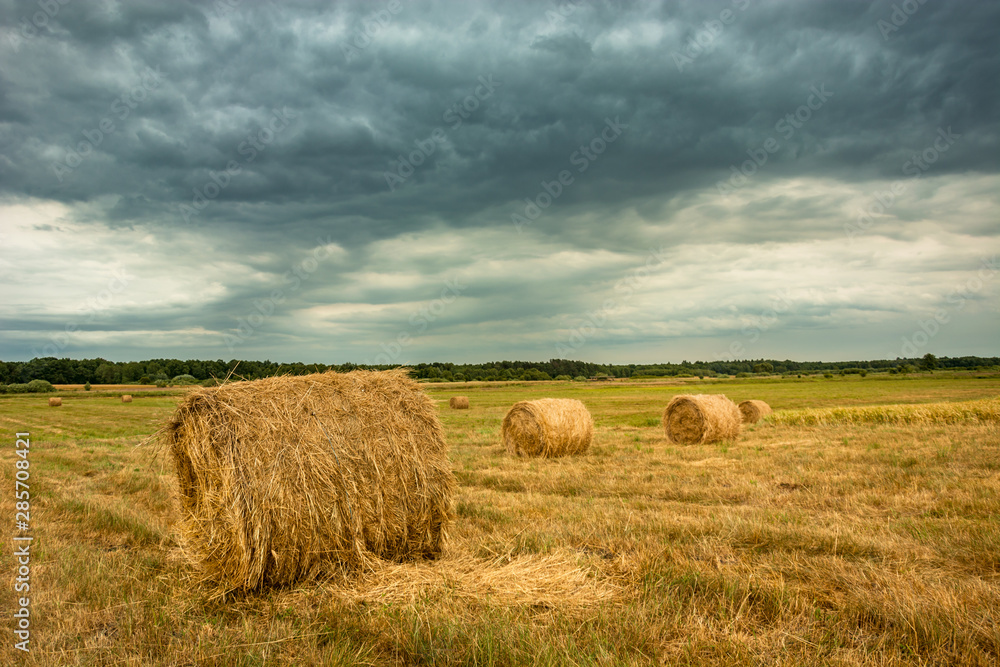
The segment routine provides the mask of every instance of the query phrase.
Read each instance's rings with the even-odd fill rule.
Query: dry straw
[[[867,424],[915,424],[992,423],[1000,422],[1000,398],[958,402],[945,402],[921,404],[902,404],[780,411],[772,417],[774,423],[784,425],[804,425]]]
[[[468,397],[464,396],[455,396],[450,398],[449,403],[450,408],[455,409],[469,409],[469,401]]]
[[[124,403],[130,403],[134,400],[133,399],[131,395],[122,395],[121,398],[121,402]]]
[[[724,395],[718,394],[706,395],[679,395],[674,397],[667,406],[664,412],[662,421],[668,439],[677,444],[704,444],[738,438],[741,427],[741,415],[739,407]]]
[[[48,400],[48,405],[51,407],[58,407],[62,405],[62,399],[57,397],[50,397]]]
[[[743,424],[753,424],[765,417],[772,414],[773,410],[766,402],[758,400],[748,400],[740,402],[738,406],[741,415]]]
[[[502,438],[507,451],[518,456],[532,456],[555,457],[582,453],[590,446],[593,432],[593,418],[583,403],[574,399],[539,399],[539,400],[517,402],[509,411],[502,422]]]
[[[510,559],[482,560],[466,554],[452,554],[431,563],[424,562],[399,564],[382,563],[357,577],[339,577],[326,582],[326,590],[335,596],[348,601],[381,605],[404,605],[431,600],[439,604],[453,599],[476,605],[491,605],[508,610],[516,607],[557,609],[564,613],[591,608],[614,600],[621,591],[613,584],[596,579],[580,568],[574,554],[557,552],[545,555],[523,555]]]
[[[447,457],[443,431],[434,404],[402,369],[382,372],[366,371],[289,376],[196,389],[186,395],[162,433],[174,459],[179,483],[181,516],[178,527],[182,545],[201,579],[221,594],[231,590],[286,584],[340,570],[358,570],[380,558],[397,561],[439,555],[450,516],[455,483]]]

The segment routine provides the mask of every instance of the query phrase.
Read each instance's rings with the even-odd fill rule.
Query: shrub
[[[57,391],[56,390],[53,385],[48,381],[40,379],[35,379],[27,383],[27,392],[44,393]]]
[[[204,387],[213,387],[219,384],[215,378],[209,378],[200,382],[199,384]]]
[[[572,377],[568,375],[562,374],[563,375],[558,375],[553,379],[560,381],[572,381]]]
[[[151,383],[151,381],[149,377],[145,375],[144,375],[140,378],[139,383],[141,385],[147,385]]]
[[[584,376],[580,375],[574,378],[574,381],[580,382],[584,382],[588,379]]]
[[[824,373],[824,378],[829,379],[830,379],[833,377],[832,373],[826,372],[828,373]]]
[[[168,385],[167,381],[162,379],[158,379],[160,380],[156,380],[155,385],[156,387],[161,388],[167,387]]]
[[[862,377],[866,377],[868,373],[869,372],[865,369],[861,369],[860,373],[858,374]]]
[[[30,390],[28,384],[24,383],[12,383],[7,386],[7,393],[28,393]]]
[[[750,373],[744,372],[738,372],[735,377],[738,378],[746,378],[750,377]]]
[[[187,374],[182,374],[174,377],[170,382],[174,385],[188,385],[197,384],[198,380],[194,376]]]
[[[84,390],[87,391],[91,391],[91,385],[89,381],[84,384]]]

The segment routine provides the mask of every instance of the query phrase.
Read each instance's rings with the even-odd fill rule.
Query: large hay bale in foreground
[[[51,407],[58,407],[62,405],[62,399],[58,397],[50,397],[48,400],[48,405]]]
[[[196,389],[186,395],[163,432],[176,466],[182,514],[179,529],[182,545],[204,582],[213,584],[218,592],[286,584],[337,570],[352,570],[372,562],[373,557],[396,561],[437,556],[441,551],[455,484],[434,404],[402,370],[380,372],[362,371],[279,377]]]
[[[745,400],[738,404],[738,408],[741,414],[742,424],[752,424],[769,415],[774,411],[766,402],[758,400]]]
[[[738,437],[741,427],[741,414],[738,406],[723,394],[710,395],[679,395],[674,397],[667,406],[663,415],[663,425],[668,439],[677,444],[700,444],[711,443]]]
[[[468,397],[464,396],[456,396],[450,398],[449,403],[450,408],[455,409],[469,409],[469,401]]]
[[[121,398],[121,402],[124,403],[129,403],[133,402],[133,399],[131,395],[122,395]]]
[[[533,456],[554,457],[581,453],[589,447],[593,432],[593,418],[582,401],[571,399],[540,399],[518,402],[509,410],[502,423],[502,438],[507,451],[518,456]]]

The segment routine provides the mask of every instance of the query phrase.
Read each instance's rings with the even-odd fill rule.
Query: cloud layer
[[[993,46],[1000,10],[991,3],[730,2],[626,3],[259,3],[220,0],[214,3],[0,3],[0,279],[7,297],[0,306],[0,359],[54,356],[260,358],[332,362],[580,358],[621,363],[741,357],[846,358],[894,357],[924,322],[943,311],[948,320],[919,349],[940,354],[994,354],[998,324],[998,163],[1000,54]]]

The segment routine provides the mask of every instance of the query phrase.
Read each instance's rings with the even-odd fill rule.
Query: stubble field
[[[173,410],[181,392],[140,395],[123,405],[114,392],[65,393],[62,408],[48,408],[44,394],[0,399],[0,419],[5,442],[0,450],[3,610],[14,610],[16,566],[10,546],[14,544],[16,432],[30,432],[31,651],[15,651],[12,612],[6,614],[0,664],[55,665],[517,664],[586,665],[996,665],[1000,654],[1000,429],[991,401],[952,411],[959,417],[901,423],[902,404],[938,416],[953,404],[1000,397],[1000,377],[935,376],[655,382],[424,385],[440,407],[459,487],[447,553],[435,563],[390,565],[365,575],[217,600],[192,585],[173,535],[175,479],[166,454],[146,441]],[[552,460],[524,460],[507,457],[499,441],[500,421],[514,401],[542,397],[580,398],[595,417],[594,445],[582,456]],[[746,428],[738,441],[685,448],[668,443],[659,422],[664,405],[677,393],[724,393],[734,400],[763,399],[777,410],[774,420]],[[449,410],[448,397],[468,395],[470,410]],[[835,408],[866,408],[851,419],[831,417]]]

